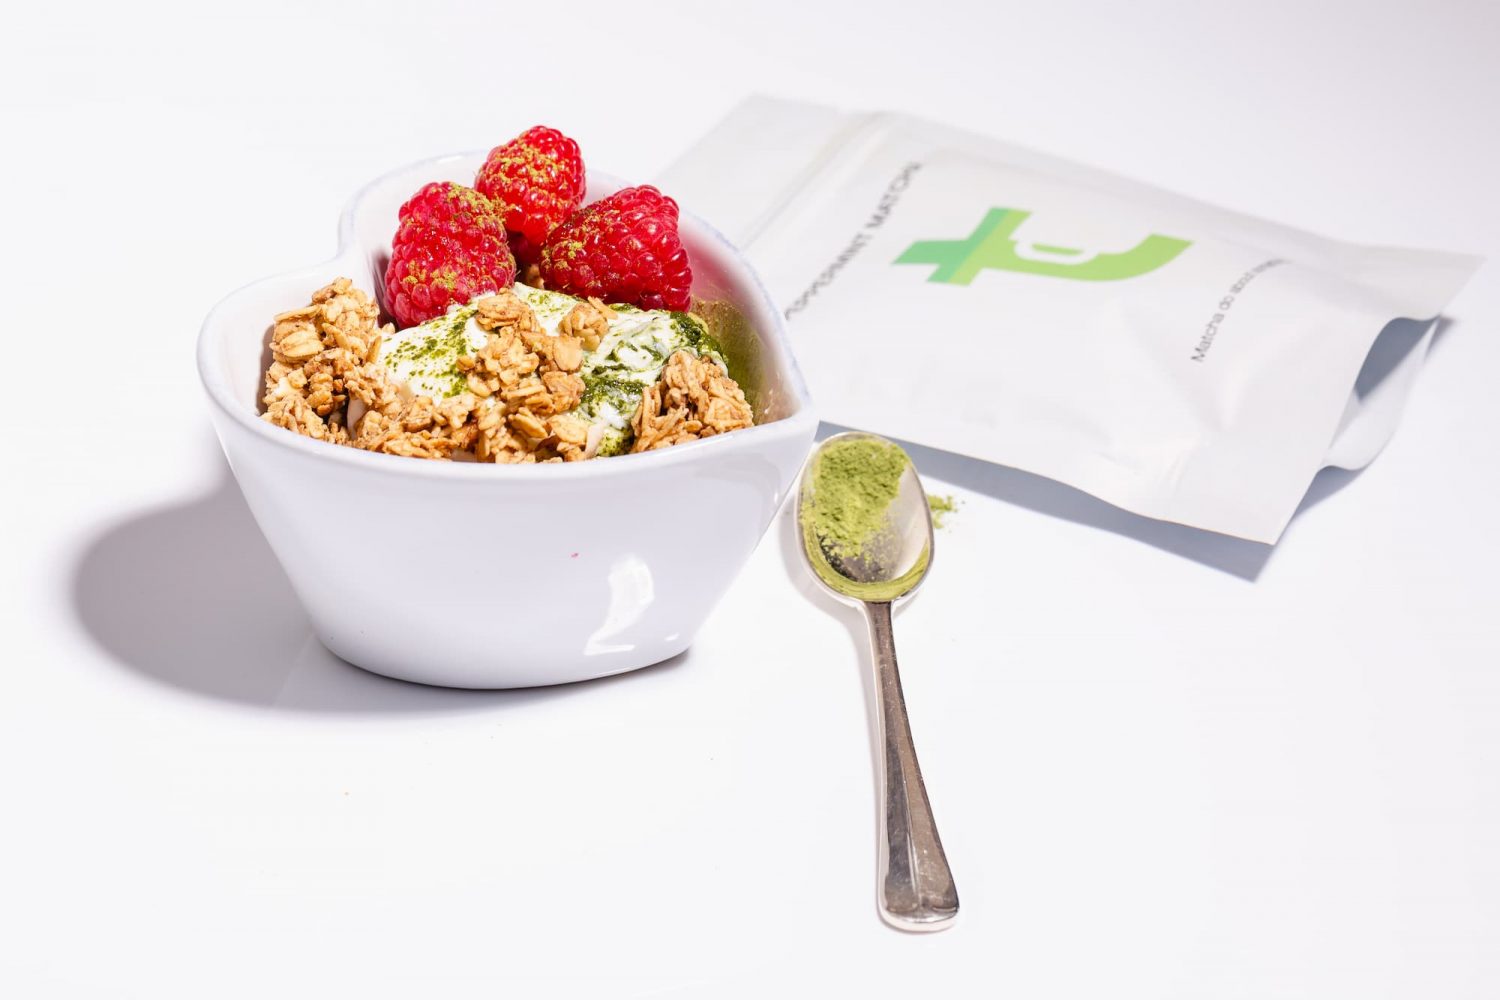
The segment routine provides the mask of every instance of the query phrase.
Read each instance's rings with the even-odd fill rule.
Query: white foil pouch
[[[663,189],[718,226],[745,251],[788,316],[797,355],[824,419],[1044,475],[1138,514],[1268,543],[1277,541],[1318,469],[1330,463],[1353,469],[1370,461],[1389,437],[1437,316],[1481,262],[1470,255],[1338,243],[926,120],[894,114],[850,114],[799,103],[755,97],[737,108],[659,179]],[[1409,350],[1356,392],[1356,379],[1382,330],[1405,316]]]

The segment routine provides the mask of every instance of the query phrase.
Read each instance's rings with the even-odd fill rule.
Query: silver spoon
[[[870,631],[878,696],[878,731],[883,750],[878,771],[885,815],[879,838],[879,904],[883,918],[903,930],[938,930],[950,925],[958,914],[958,896],[928,800],[910,730],[895,654],[891,613],[893,604],[914,592],[926,576],[934,546],[929,504],[913,465],[898,445],[873,434],[850,432],[829,437],[812,454],[803,475],[796,511],[802,553],[814,577],[838,599],[863,607]],[[881,457],[886,483],[872,475],[864,484],[873,488],[850,492],[831,485],[861,468],[856,458]],[[854,548],[847,537],[850,524],[876,526]]]

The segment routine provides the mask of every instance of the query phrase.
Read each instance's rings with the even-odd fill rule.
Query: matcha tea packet
[[[1044,475],[1142,515],[1268,543],[1278,539],[1317,471],[1326,464],[1354,468],[1369,462],[1389,438],[1438,314],[1478,266],[1478,258],[1448,253],[1339,243],[925,120],[894,114],[849,114],[801,103],[755,98],[738,107],[663,175],[660,185],[743,248],[788,318],[794,349],[824,419]],[[1404,330],[1410,349],[1373,379],[1360,374],[1382,330]]]

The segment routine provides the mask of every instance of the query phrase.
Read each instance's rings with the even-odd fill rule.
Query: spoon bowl
[[[912,594],[924,580],[931,563],[934,536],[929,505],[914,465],[899,446],[880,436],[861,432],[845,432],[824,440],[809,459],[798,494],[797,513],[802,553],[811,572],[828,591],[847,602],[898,601]],[[830,534],[849,528],[849,511],[828,508],[849,503],[848,495],[833,495],[828,483],[834,475],[848,475],[847,470],[824,468],[830,456],[849,452],[851,445],[892,462],[898,457],[903,466],[893,490],[875,491],[874,497],[856,494],[853,501],[866,509],[894,491],[882,510],[861,509],[855,518],[869,530],[864,545],[852,549],[845,538],[829,538]],[[821,498],[818,486],[820,479],[825,483]]]

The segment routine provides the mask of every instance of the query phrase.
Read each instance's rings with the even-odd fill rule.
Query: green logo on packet
[[[1152,234],[1130,249],[1119,253],[1105,253],[1056,246],[1018,242],[1012,235],[1032,213],[1014,209],[992,208],[969,237],[959,240],[920,241],[912,244],[894,263],[901,264],[922,264],[937,265],[928,281],[967,285],[984,268],[1090,281],[1120,280],[1142,275],[1167,264],[1190,245],[1190,241]]]

